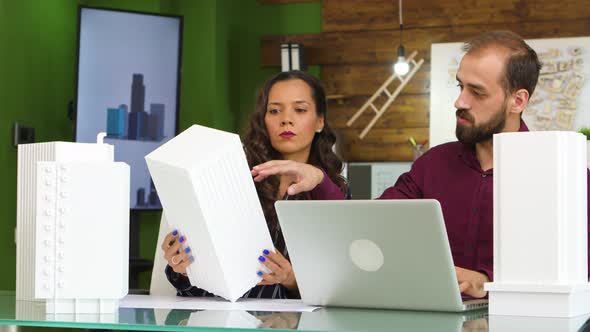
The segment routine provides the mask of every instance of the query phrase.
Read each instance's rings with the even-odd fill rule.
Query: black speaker
[[[35,129],[32,127],[25,126],[16,122],[15,122],[13,126],[13,144],[15,147],[20,144],[35,143]]]

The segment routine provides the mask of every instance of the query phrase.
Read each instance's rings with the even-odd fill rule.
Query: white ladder
[[[350,127],[366,109],[370,106],[375,113],[376,113],[374,117],[364,129],[358,137],[362,140],[372,128],[380,117],[382,116],[407,84],[422,65],[424,63],[424,59],[420,59],[417,63],[413,58],[417,55],[417,51],[413,51],[406,61],[410,65],[411,69],[408,74],[401,76],[394,72],[383,84],[367,101],[347,122],[347,126]],[[381,94],[385,94],[388,98],[388,99],[379,110],[373,103]],[[399,79],[400,83],[392,94],[388,88],[396,78]]]

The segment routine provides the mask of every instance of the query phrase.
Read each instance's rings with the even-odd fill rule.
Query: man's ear
[[[512,97],[513,101],[512,106],[510,110],[511,113],[514,113],[521,114],[525,109],[528,104],[529,100],[529,94],[527,90],[525,89],[520,89],[513,93]]]

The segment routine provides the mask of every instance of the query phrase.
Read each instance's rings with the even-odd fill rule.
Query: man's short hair
[[[508,95],[520,89],[524,89],[528,91],[530,97],[533,93],[538,80],[540,70],[542,66],[535,51],[517,34],[509,31],[492,31],[477,36],[470,41],[465,43],[462,48],[467,54],[492,47],[504,48],[508,50],[508,54],[502,81],[500,82]]]

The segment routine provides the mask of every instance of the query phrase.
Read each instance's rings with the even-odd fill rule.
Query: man
[[[504,132],[529,131],[521,117],[535,88],[541,66],[536,53],[517,35],[511,32],[500,31],[481,34],[464,45],[465,55],[461,61],[457,75],[457,81],[461,92],[455,103],[457,120],[456,133],[458,141],[434,147],[414,162],[410,171],[400,176],[394,186],[386,190],[379,199],[407,199],[430,198],[437,199],[441,204],[461,292],[474,297],[484,297],[483,283],[493,280],[493,134]],[[253,175],[292,174],[296,183],[289,188],[289,193],[313,189],[322,179],[322,173],[312,169],[306,174],[294,173],[288,164],[281,161],[273,161],[254,168]]]
[[[461,92],[455,103],[457,120],[456,133],[458,141],[434,147],[415,162],[409,172],[402,175],[393,187],[389,188],[382,194],[381,199],[423,198],[435,198],[441,203],[461,291],[476,298],[486,296],[482,285],[493,278],[493,144],[493,134],[503,132],[528,131],[521,116],[535,88],[541,66],[535,52],[516,34],[509,32],[490,32],[478,36],[464,45],[463,49],[466,53],[461,62],[457,74],[457,81]]]

